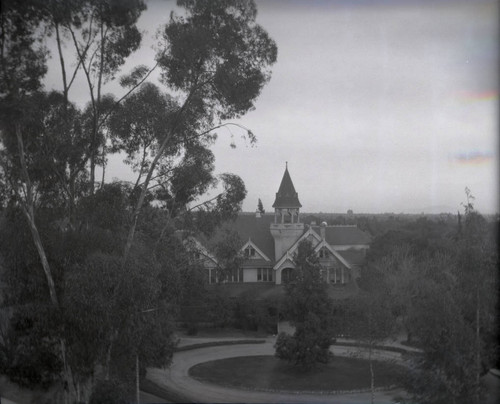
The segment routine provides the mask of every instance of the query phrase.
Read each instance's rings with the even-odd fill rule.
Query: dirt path
[[[171,367],[167,370],[155,369],[148,369],[147,378],[158,385],[185,397],[189,400],[195,402],[209,402],[232,403],[241,402],[280,403],[284,402],[291,403],[336,403],[349,404],[370,402],[371,393],[356,393],[327,395],[321,394],[309,394],[277,393],[241,390],[200,382],[190,377],[188,373],[189,369],[196,364],[214,360],[240,356],[274,355],[274,338],[268,338],[264,344],[253,344],[222,346],[202,348],[175,353]],[[375,403],[380,404],[392,403],[395,395],[402,394],[403,390],[393,390],[384,392],[377,392]],[[356,348],[335,346],[332,349],[335,355],[348,355],[353,352],[358,352]],[[400,355],[392,352],[381,352],[379,356],[394,359]]]

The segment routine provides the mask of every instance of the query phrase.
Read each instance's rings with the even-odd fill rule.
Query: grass
[[[249,337],[254,338],[260,338],[267,337],[269,334],[264,331],[256,331],[244,330],[233,328],[228,327],[224,328],[202,328],[198,330],[197,334],[192,337],[206,337],[210,338],[221,337],[227,337],[238,338],[242,337],[247,338]]]
[[[339,391],[368,389],[370,385],[370,377],[369,362],[365,359],[337,356],[328,364],[318,364],[312,371],[304,372],[291,365],[272,356],[246,356],[219,360],[202,363],[192,367],[189,371],[190,376],[201,381],[231,387],[260,390],[301,391]],[[399,378],[404,372],[404,367],[390,363],[378,361],[374,361],[375,387],[384,387],[398,384]]]

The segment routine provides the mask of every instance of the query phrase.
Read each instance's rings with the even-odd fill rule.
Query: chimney
[[[327,224],[327,222],[323,221],[321,224],[320,228],[320,232],[322,240],[325,240],[325,231]]]

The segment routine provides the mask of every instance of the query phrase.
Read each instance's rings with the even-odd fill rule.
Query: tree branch
[[[149,77],[151,73],[155,70],[159,63],[157,62],[141,80],[126,93],[117,101],[116,101],[107,113],[103,115],[98,125],[98,130],[102,127],[107,119],[118,105],[125,99],[136,89]]]

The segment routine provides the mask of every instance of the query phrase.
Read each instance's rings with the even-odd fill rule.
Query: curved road
[[[328,395],[322,394],[311,394],[277,393],[241,390],[207,383],[202,383],[190,377],[188,373],[190,368],[197,364],[214,360],[240,356],[274,355],[274,338],[268,338],[265,343],[257,344],[232,345],[200,348],[175,353],[171,367],[165,370],[159,369],[148,369],[147,378],[158,385],[185,397],[192,402],[206,402],[233,403],[240,402],[281,403],[285,402],[290,403],[344,403],[349,404],[370,402],[371,392],[361,393],[335,394]],[[401,395],[405,392],[399,388],[390,391],[376,392],[374,402],[378,404],[394,403],[394,396]],[[333,346],[332,351],[337,355],[344,356],[359,352],[357,348],[337,346]],[[399,355],[393,352],[382,351],[378,353],[379,358],[392,359],[399,359]]]

